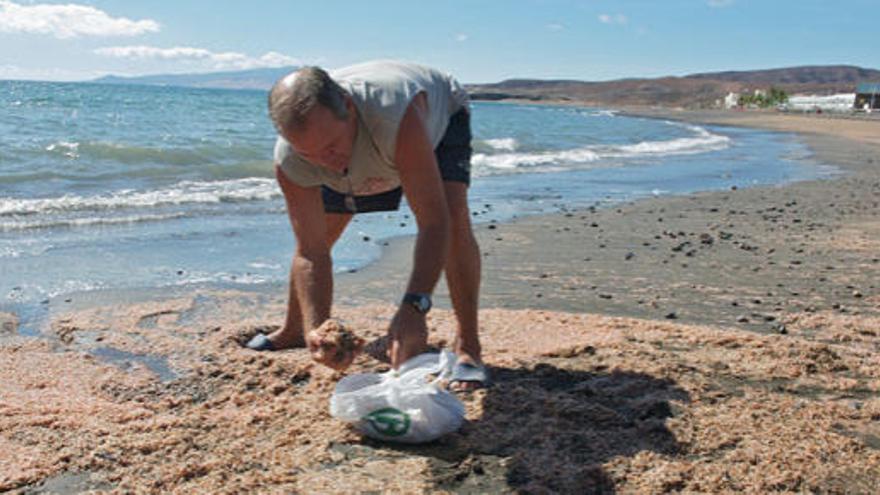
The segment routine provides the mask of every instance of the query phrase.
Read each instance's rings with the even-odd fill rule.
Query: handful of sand
[[[309,333],[308,340],[310,350],[315,361],[340,371],[346,369],[363,349],[365,345],[365,340],[357,336],[338,320],[330,318],[316,329]]]

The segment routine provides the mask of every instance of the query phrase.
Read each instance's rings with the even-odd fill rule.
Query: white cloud
[[[605,24],[611,24],[624,25],[628,23],[628,17],[622,14],[611,15],[613,14],[601,14],[597,17],[599,21]]]
[[[458,42],[463,42],[468,40],[469,38],[468,34],[463,33],[459,33],[455,35],[455,40]]]
[[[720,8],[729,6],[733,4],[735,0],[707,0],[707,4],[711,7],[716,8]]]
[[[0,0],[0,32],[13,33],[48,34],[60,39],[66,39],[84,36],[135,36],[150,32],[158,32],[160,27],[155,20],[133,20],[122,17],[112,17],[103,11],[87,5],[69,4],[48,4],[22,5],[6,0]]]
[[[546,26],[548,30],[555,31],[561,31],[565,29],[564,25],[560,23],[551,23]]]
[[[237,52],[214,52],[203,48],[187,47],[162,48],[150,46],[138,45],[134,46],[121,46],[100,48],[93,51],[97,54],[108,57],[138,60],[150,59],[159,60],[198,62],[204,63],[212,69],[220,70],[225,69],[248,69],[266,67],[278,67],[292,65],[303,65],[300,60],[274,51],[266,53],[259,57],[253,57]]]

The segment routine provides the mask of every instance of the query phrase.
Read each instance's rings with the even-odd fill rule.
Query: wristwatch
[[[406,293],[403,298],[402,303],[407,304],[414,308],[419,314],[427,314],[432,306],[432,302],[430,294],[422,293]]]

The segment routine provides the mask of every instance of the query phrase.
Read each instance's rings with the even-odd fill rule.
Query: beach
[[[52,300],[47,339],[17,335],[18,316],[0,313],[0,489],[23,493],[129,492],[488,493],[828,492],[871,493],[880,485],[880,397],[880,122],[745,112],[697,112],[631,109],[629,114],[717,126],[744,126],[798,134],[818,162],[837,166],[843,173],[830,179],[657,197],[597,208],[574,208],[475,227],[483,256],[481,331],[486,361],[496,381],[492,388],[463,395],[468,421],[460,431],[426,446],[402,447],[368,441],[328,414],[328,399],[340,374],[312,363],[304,349],[265,354],[242,349],[241,344],[258,331],[271,331],[283,320],[285,293],[260,291],[208,290],[145,298],[103,295],[85,303]],[[379,341],[409,272],[412,238],[392,239],[377,262],[336,278],[336,313],[365,339]],[[440,348],[453,340],[454,320],[443,284],[429,318],[430,344]],[[378,343],[348,373],[385,371]]]

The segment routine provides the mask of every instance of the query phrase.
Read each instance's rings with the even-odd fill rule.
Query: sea
[[[215,287],[252,287],[286,282],[295,243],[273,171],[272,152],[276,135],[267,115],[264,91],[75,83],[0,81],[0,309],[21,311],[69,294],[97,291]],[[472,102],[473,174],[470,199],[474,223],[505,222],[517,217],[612,205],[647,197],[787,183],[822,178],[838,171],[815,161],[808,149],[793,135],[730,127],[702,126],[622,115],[610,109],[482,102]],[[333,250],[335,272],[358,270],[379,258],[389,238],[416,233],[413,216],[405,204],[399,212],[358,215]]]

